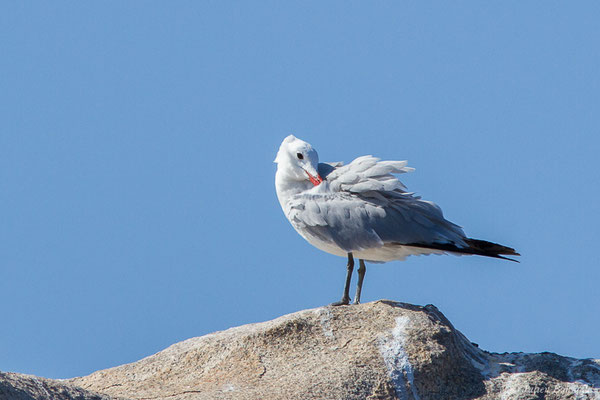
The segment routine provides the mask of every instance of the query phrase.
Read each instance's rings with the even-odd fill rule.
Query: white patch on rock
[[[232,392],[236,390],[235,386],[232,384],[227,384],[223,387],[222,391],[225,392]]]
[[[406,316],[400,316],[396,318],[396,325],[391,332],[391,337],[380,337],[378,346],[385,363],[387,371],[395,388],[396,394],[402,400],[411,398],[408,396],[412,393],[412,399],[419,400],[414,383],[414,376],[412,366],[409,361],[405,348],[407,327],[411,320]]]
[[[514,373],[509,375],[507,379],[503,383],[503,389],[500,395],[500,400],[512,400],[520,398],[523,394],[522,390],[521,376],[525,373]]]
[[[330,339],[334,339],[333,329],[332,331],[331,324],[332,314],[329,308],[325,307],[313,310],[320,318],[319,320],[324,336]]]

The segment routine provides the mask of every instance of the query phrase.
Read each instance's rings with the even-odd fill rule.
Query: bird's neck
[[[285,170],[278,168],[276,174],[276,178],[275,182],[276,186],[276,191],[280,204],[285,211],[285,205],[289,199],[293,196],[301,193],[313,187],[313,186],[308,180],[298,181],[288,174],[286,174]]]

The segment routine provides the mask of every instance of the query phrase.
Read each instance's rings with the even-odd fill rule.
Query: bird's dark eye
[[[304,158],[302,153],[297,153],[297,155],[298,159],[302,160]]]

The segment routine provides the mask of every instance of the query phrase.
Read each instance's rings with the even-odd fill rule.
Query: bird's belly
[[[368,261],[381,262],[385,262],[397,260],[403,260],[407,257],[413,255],[445,254],[445,252],[440,250],[420,248],[418,247],[386,244],[377,248],[365,249],[353,252],[354,257]]]
[[[395,244],[384,244],[383,246],[365,249],[353,250],[352,253],[354,257],[368,261],[382,263],[397,260],[404,260],[407,256],[414,255],[445,254],[445,251],[410,246],[406,246]],[[324,241],[317,237],[309,235],[297,229],[298,233],[313,246],[325,252],[342,257],[346,257],[348,252],[335,244],[334,242]]]
[[[328,242],[324,241],[317,237],[306,235],[301,231],[297,230],[300,235],[312,245],[322,251],[335,255],[343,257],[347,257],[347,252],[338,246],[333,242]]]

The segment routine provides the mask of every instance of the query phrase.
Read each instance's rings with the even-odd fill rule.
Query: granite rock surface
[[[30,386],[30,397],[6,397],[18,399],[109,399],[113,398],[190,400],[195,399],[479,399],[600,399],[600,360],[568,358],[551,353],[530,354],[522,353],[490,353],[480,349],[461,334],[434,305],[420,306],[383,300],[366,304],[336,307],[324,307],[292,313],[271,321],[246,325],[183,341],[137,362],[95,372],[90,375],[62,381],[43,380],[48,387],[64,386],[63,397],[48,397],[40,390]],[[42,379],[15,374],[7,386],[5,373],[0,378],[0,399],[6,387],[15,387],[15,378]]]

